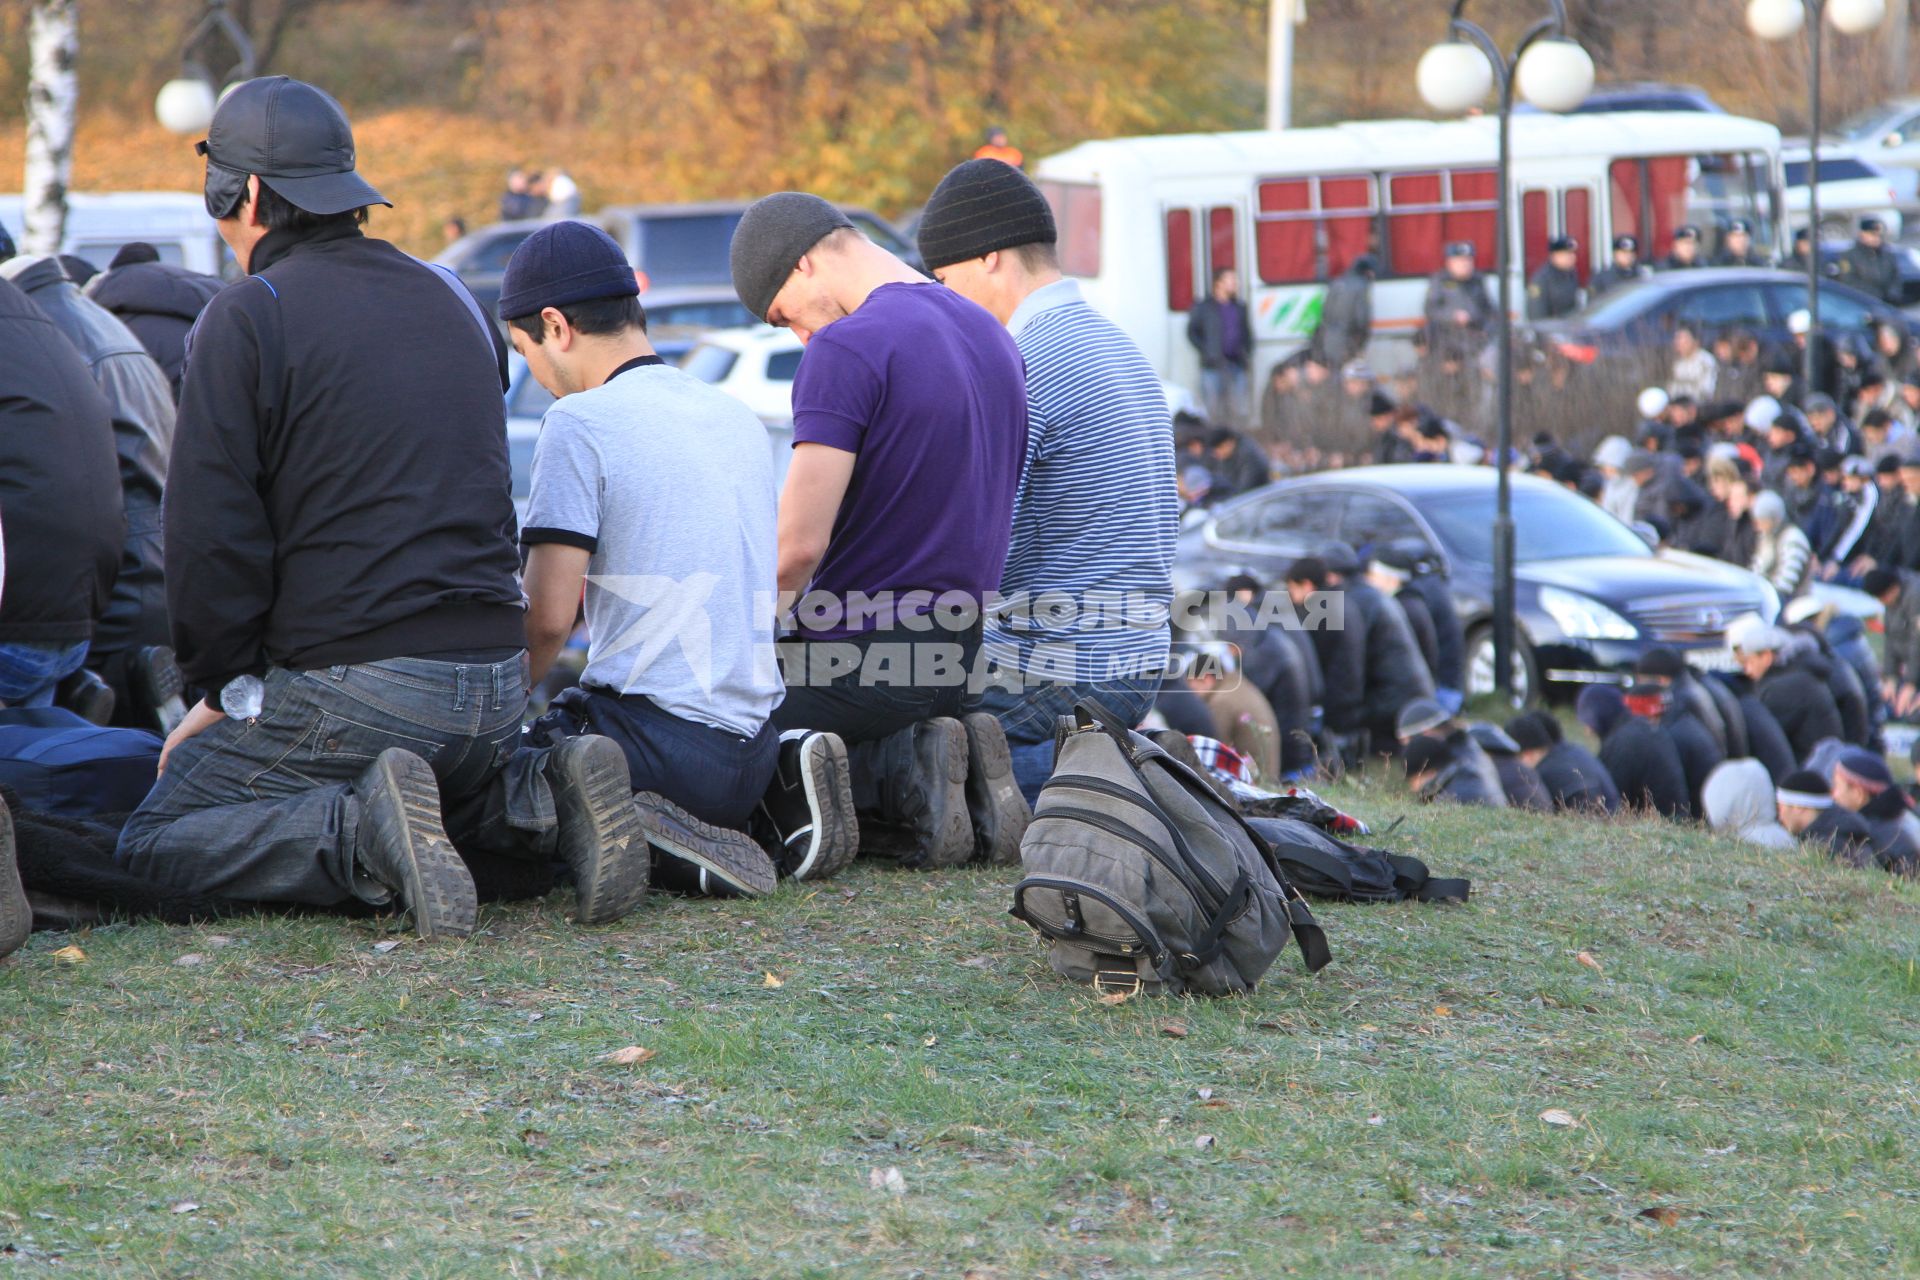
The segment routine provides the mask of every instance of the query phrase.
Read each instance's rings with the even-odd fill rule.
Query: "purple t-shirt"
[[[1026,448],[1027,412],[1024,367],[1012,337],[987,311],[938,284],[887,284],[874,291],[858,309],[812,336],[793,386],[794,442],[826,445],[858,455],[851,478],[811,590],[835,596],[962,592],[976,600],[998,588],[1010,540],[1013,505]],[[872,617],[822,618],[812,627],[803,608],[798,625],[809,639],[838,639],[872,630]]]

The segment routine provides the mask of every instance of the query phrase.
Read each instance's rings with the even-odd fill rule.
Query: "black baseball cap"
[[[1475,245],[1470,241],[1461,240],[1448,243],[1444,250],[1446,257],[1462,257],[1473,258],[1476,253]]]
[[[1562,252],[1575,251],[1579,248],[1577,242],[1573,237],[1561,236],[1551,240],[1548,247],[1549,252]]]
[[[1752,236],[1752,225],[1746,220],[1737,218],[1730,221],[1727,227],[1728,234],[1737,233]]]
[[[254,175],[283,199],[308,213],[325,216],[390,202],[355,172],[355,148],[349,120],[337,101],[317,87],[282,75],[247,80],[229,91],[214,113],[207,139],[195,149],[209,161],[206,192],[208,212],[217,219],[231,215],[245,192],[245,176]]]
[[[1701,236],[1700,228],[1691,224],[1684,224],[1675,230],[1672,237],[1674,241],[1685,240],[1699,240]]]
[[[1639,247],[1636,237],[1629,234],[1616,236],[1612,246],[1615,251],[1637,251]]]

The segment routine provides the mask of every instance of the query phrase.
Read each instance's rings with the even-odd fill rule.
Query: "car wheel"
[[[1470,699],[1495,695],[1494,631],[1490,625],[1484,624],[1471,629],[1466,638],[1467,678],[1466,696]],[[1532,647],[1522,635],[1515,634],[1515,650],[1511,658],[1514,705],[1517,710],[1529,706],[1540,696],[1537,661]]]

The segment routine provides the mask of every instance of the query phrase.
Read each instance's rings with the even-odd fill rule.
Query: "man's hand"
[[[191,709],[167,737],[160,756],[157,773],[164,775],[172,750],[226,718],[224,712],[211,708],[203,698]]]

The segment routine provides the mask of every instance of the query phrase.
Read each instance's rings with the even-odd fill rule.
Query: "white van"
[[[1253,315],[1256,389],[1270,366],[1299,347],[1317,325],[1327,283],[1364,252],[1380,264],[1373,291],[1376,365],[1399,368],[1411,357],[1407,341],[1421,324],[1426,287],[1448,241],[1471,240],[1489,276],[1495,259],[1497,121],[1481,117],[1456,121],[1388,120],[1279,131],[1129,138],[1088,142],[1040,161],[1034,174],[1056,213],[1062,268],[1082,281],[1088,299],[1136,339],[1162,377],[1194,385],[1198,361],[1185,336],[1187,314],[1217,268],[1236,268]],[[1512,119],[1514,306],[1524,302],[1524,279],[1544,261],[1549,240],[1564,233],[1578,240],[1580,278],[1608,262],[1612,237],[1635,234],[1646,262],[1664,256],[1673,229],[1692,222],[1704,230],[1703,259],[1712,257],[1721,228],[1737,217],[1752,223],[1758,245],[1777,248],[1780,228],[1780,134],[1764,122],[1702,112],[1629,112],[1573,115],[1517,115]]]
[[[62,253],[78,255],[104,271],[120,248],[130,242],[141,241],[154,245],[162,261],[218,276],[228,256],[200,195],[180,192],[118,192],[98,194],[70,193]],[[0,194],[0,224],[18,244],[22,231],[22,196]]]

